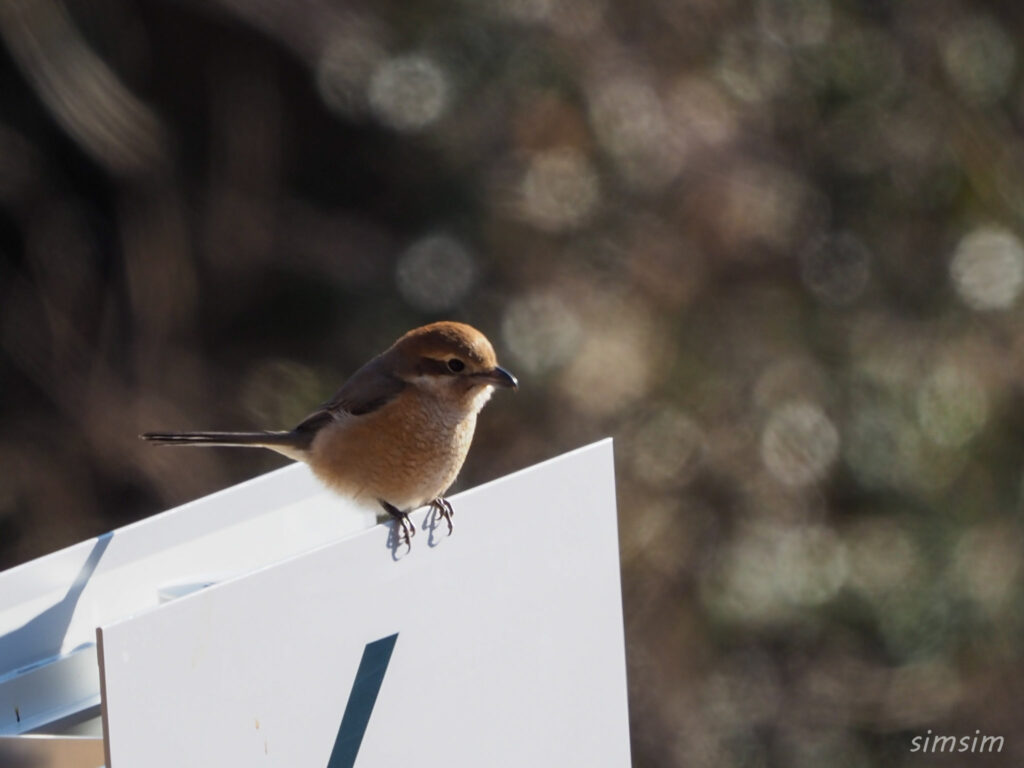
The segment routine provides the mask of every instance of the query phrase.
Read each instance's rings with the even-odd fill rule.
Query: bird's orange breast
[[[370,503],[383,500],[402,510],[409,510],[422,505],[439,496],[452,484],[466,458],[475,429],[476,411],[463,408],[447,408],[429,393],[410,388],[378,410],[361,416],[341,415],[336,423],[327,426],[319,432],[310,448],[309,463],[315,474],[333,489],[358,501]]]

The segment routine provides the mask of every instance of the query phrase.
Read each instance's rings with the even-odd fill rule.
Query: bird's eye
[[[465,369],[465,363],[457,358],[453,358],[447,361],[447,366],[450,371],[454,373],[459,373]]]

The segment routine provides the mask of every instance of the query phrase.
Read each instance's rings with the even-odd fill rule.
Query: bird
[[[251,447],[270,449],[289,458],[307,463],[316,477],[332,490],[365,505],[378,506],[396,522],[396,540],[410,549],[415,530],[408,513],[429,503],[447,523],[449,536],[453,531],[453,505],[443,496],[460,471],[470,447],[478,415],[496,388],[518,389],[518,378],[498,364],[493,345],[482,332],[462,322],[440,321],[412,329],[353,373],[331,398],[292,429],[284,431],[226,432],[215,431],[145,432],[139,438],[162,446]]]

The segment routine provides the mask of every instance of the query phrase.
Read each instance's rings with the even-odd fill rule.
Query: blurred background
[[[459,483],[468,487],[606,435],[616,437],[622,567],[635,766],[892,766],[933,764],[938,757],[910,752],[914,735],[1003,735],[1003,752],[972,759],[1014,767],[1024,758],[1024,604],[1022,514],[1024,451],[1024,244],[1024,16],[1015,2],[930,0],[505,0],[336,3],[328,0],[3,0],[0,24],[0,567],[8,567],[279,466],[284,459],[259,452],[157,450],[136,440],[146,428],[288,428],[328,397],[350,372],[413,325],[448,317],[480,327],[523,384],[518,396],[493,399]]]

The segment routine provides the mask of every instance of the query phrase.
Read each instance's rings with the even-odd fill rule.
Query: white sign
[[[413,515],[418,530],[410,552],[394,545],[389,526],[378,526],[98,628],[108,768],[263,766],[330,768],[385,766],[620,766],[630,765],[623,633],[611,440],[606,440],[454,497],[455,531],[449,538],[445,522],[426,510]]]
[[[0,573],[0,736],[30,733],[99,733],[100,684],[95,644],[96,628],[156,606],[199,585],[241,575],[374,525],[374,517],[324,489],[305,464],[294,464]]]

